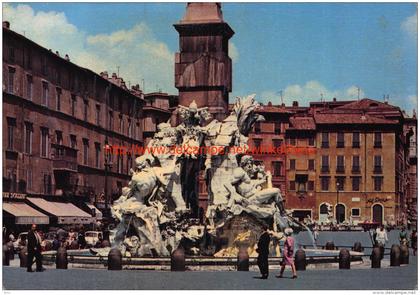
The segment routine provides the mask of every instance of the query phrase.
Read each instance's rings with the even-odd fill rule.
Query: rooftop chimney
[[[298,107],[299,106],[298,101],[293,101],[292,106],[294,107]]]
[[[10,22],[6,21],[3,21],[3,28],[5,28],[10,29]]]
[[[100,76],[105,79],[108,79],[108,72],[106,71],[104,71],[100,73]]]
[[[67,53],[65,56],[65,60],[68,61],[70,61],[70,59]]]
[[[337,100],[334,96],[333,101],[334,102],[338,101]]]

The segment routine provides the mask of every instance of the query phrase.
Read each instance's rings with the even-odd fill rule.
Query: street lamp
[[[340,184],[337,180],[336,187],[337,191],[336,202],[336,220],[338,226],[339,223],[339,216],[338,212],[339,198],[339,188]]]
[[[112,164],[109,160],[110,160],[110,158],[112,146],[107,143],[109,142],[106,142],[104,147],[105,151],[104,163],[105,171],[105,185],[104,194],[105,208],[105,212],[108,212],[108,171]]]

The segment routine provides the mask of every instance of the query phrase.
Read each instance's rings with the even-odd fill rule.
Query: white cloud
[[[233,42],[231,40],[229,43],[229,49],[228,47],[229,53],[229,55],[234,63],[236,63],[238,61],[239,57],[239,53],[237,48]]]
[[[286,105],[291,105],[293,101],[298,101],[301,106],[308,106],[310,101],[320,101],[322,96],[324,100],[331,100],[334,98],[341,100],[350,100],[358,98],[358,87],[353,85],[345,89],[333,90],[329,89],[316,80],[313,80],[301,85],[297,84],[288,85],[283,91],[283,100]],[[280,91],[265,91],[260,93],[256,98],[261,102],[266,103],[270,101],[274,104],[280,104]],[[365,95],[364,91],[360,89],[359,97],[363,98]]]
[[[406,18],[401,24],[401,29],[404,31],[413,38],[416,39],[417,39],[418,20],[417,21],[418,16],[416,12],[415,14]]]
[[[166,44],[156,39],[151,30],[145,23],[139,23],[129,29],[112,32],[108,34],[89,35],[79,29],[68,21],[64,13],[52,11],[46,12],[42,11],[36,12],[28,5],[18,5],[14,7],[4,3],[3,10],[3,19],[11,22],[11,29],[21,34],[47,48],[51,48],[54,52],[59,51],[61,56],[68,54],[72,62],[99,73],[106,70],[111,73],[116,72],[118,65],[121,78],[134,84],[139,83],[144,78],[147,92],[155,91],[157,87],[172,94],[176,91],[173,80],[174,66],[173,54]]]

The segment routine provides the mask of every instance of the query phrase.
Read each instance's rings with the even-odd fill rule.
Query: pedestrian
[[[75,239],[76,241],[76,231],[75,233],[73,228],[71,228],[68,236],[69,242],[70,245]]]
[[[294,262],[294,239],[292,236],[293,230],[290,228],[286,228],[284,232],[287,238],[286,239],[284,244],[283,259],[281,264],[281,268],[280,273],[278,277],[282,279],[283,275],[286,265],[290,265],[293,273],[292,279],[296,279],[297,277],[296,268]]]
[[[78,234],[78,244],[79,244],[81,249],[84,249],[86,246],[86,241],[84,231],[85,230],[81,229]]]
[[[44,270],[42,266],[41,243],[41,238],[37,231],[37,227],[35,223],[31,227],[30,231],[28,232],[27,239],[28,240],[27,245],[28,256],[27,257],[27,271],[29,272],[33,272],[32,270],[32,266],[34,257],[35,257],[36,263],[36,271],[39,272],[45,271]]]
[[[407,245],[408,239],[408,235],[406,231],[405,226],[402,226],[401,230],[399,234],[400,245]]]
[[[60,246],[60,242],[57,235],[54,235],[53,241],[52,244],[52,250],[53,250],[57,251]]]
[[[10,241],[14,242],[15,240],[14,232],[12,231],[9,235],[9,241]]]
[[[410,237],[411,242],[411,246],[413,250],[413,255],[416,256],[417,250],[417,231],[418,230],[414,229],[413,230]]]
[[[60,243],[60,246],[65,246],[65,241],[67,236],[67,232],[64,229],[60,228],[57,231],[58,239]]]
[[[314,228],[313,235],[315,243],[315,245],[317,244],[319,235],[318,226],[315,226]]]
[[[380,247],[381,251],[381,259],[383,258],[384,254],[385,245],[388,240],[387,233],[384,229],[384,227],[382,224],[381,227],[376,230],[376,244]]]
[[[269,252],[270,236],[268,232],[268,227],[265,225],[263,225],[263,232],[259,238],[257,250],[256,250],[258,254],[257,263],[261,273],[261,279],[267,279],[269,274],[269,270],[268,259]]]

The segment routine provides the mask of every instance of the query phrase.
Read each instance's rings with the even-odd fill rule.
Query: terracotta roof
[[[293,129],[302,130],[315,130],[316,128],[316,126],[313,118],[311,117],[293,117],[289,119]]]
[[[395,110],[399,111],[400,110],[398,107],[391,105],[378,101],[367,98],[365,98],[358,101],[355,101],[336,108],[337,109],[344,109],[363,110],[380,109]]]
[[[257,110],[257,112],[264,113],[264,112],[269,113],[292,113],[292,111],[286,109],[285,107],[275,106],[261,105]]]
[[[327,113],[314,113],[314,117],[316,124],[397,124],[397,122],[360,113],[340,113],[331,112]]]

